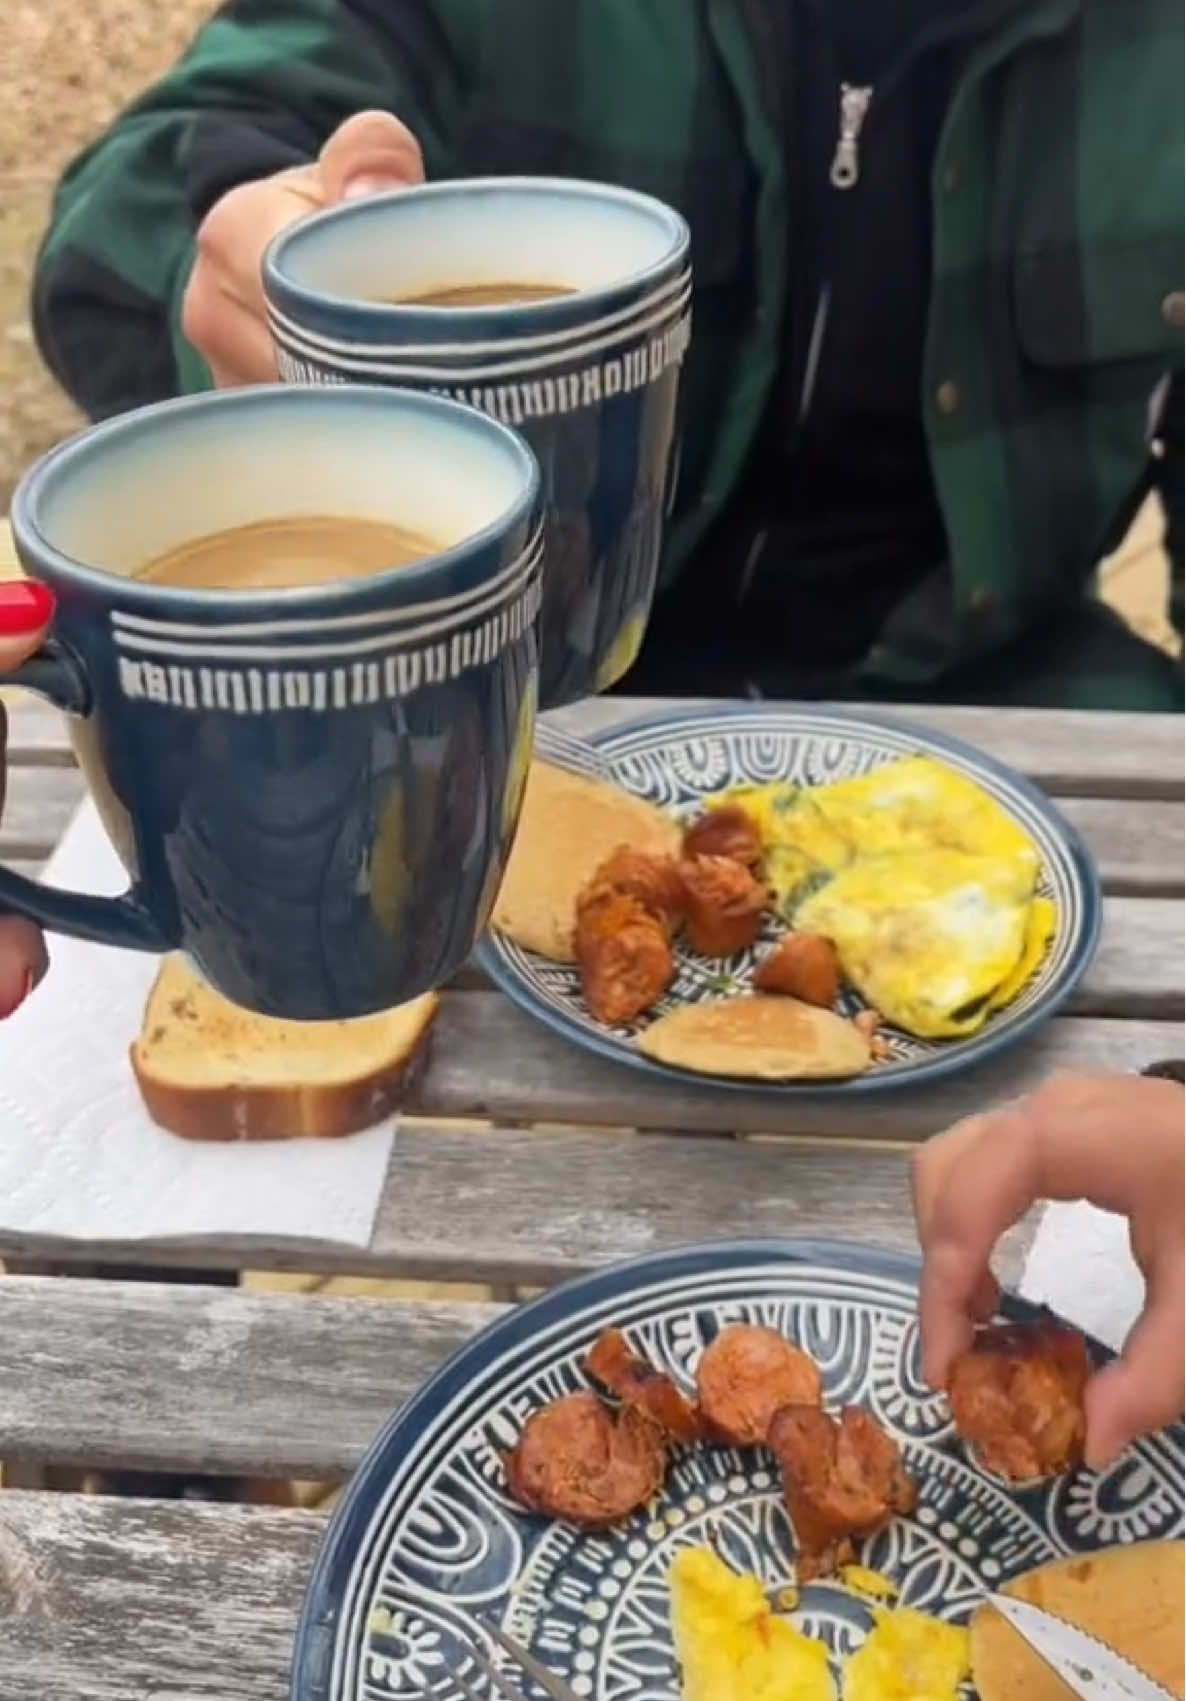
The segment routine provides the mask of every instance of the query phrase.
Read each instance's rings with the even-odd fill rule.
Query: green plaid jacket
[[[377,105],[397,112],[420,137],[430,177],[509,171],[569,174],[627,183],[680,207],[694,230],[695,342],[685,379],[682,489],[665,571],[674,576],[732,493],[760,424],[782,355],[792,226],[781,137],[777,8],[758,0],[234,0],[201,32],[185,58],[71,168],[60,187],[35,281],[35,323],[44,355],[92,416],[210,383],[202,362],[180,333],[177,317],[198,219],[231,184],[313,155],[329,132],[352,111]],[[920,680],[1051,619],[1076,599],[1154,481],[1162,485],[1169,511],[1181,624],[1181,427],[1151,455],[1151,399],[1168,374],[1180,372],[1183,239],[1182,0],[1026,0],[972,53],[951,102],[934,165],[933,282],[921,402],[951,553],[951,577],[941,597],[929,586],[895,616],[873,663],[888,679]]]

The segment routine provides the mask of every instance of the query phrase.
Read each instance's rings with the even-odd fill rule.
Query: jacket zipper
[[[840,190],[852,189],[859,180],[860,170],[859,146],[861,134],[874,91],[872,86],[853,85],[842,81],[840,88],[838,137],[830,171],[830,181],[833,187]]]

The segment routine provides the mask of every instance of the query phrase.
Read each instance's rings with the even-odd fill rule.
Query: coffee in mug
[[[208,534],[174,547],[134,569],[135,578],[184,587],[244,591],[325,585],[409,565],[439,553],[441,546],[402,527],[382,521],[349,516],[304,516],[265,520]]]
[[[116,416],[51,452],[20,483],[12,510],[13,537],[25,570],[54,589],[58,605],[46,647],[2,682],[28,686],[69,713],[72,742],[93,800],[130,878],[126,895],[112,899],[59,890],[0,867],[0,907],[77,938],[159,952],[183,949],[218,992],[253,1011],[289,1019],[344,1019],[392,1007],[439,985],[462,965],[486,926],[514,834],[530,757],[537,695],[541,533],[538,467],[520,438],[481,413],[444,399],[385,388],[271,386],[193,396]]]
[[[264,258],[264,287],[280,376],[288,381],[333,384],[372,381],[443,393],[480,409],[523,434],[541,466],[546,511],[540,702],[548,708],[606,689],[627,671],[641,646],[654,594],[664,526],[674,495],[678,382],[690,334],[691,282],[688,229],[679,214],[644,194],[579,180],[504,178],[449,181],[347,202],[302,222],[278,238]]]
[[[412,295],[390,298],[394,303],[409,306],[464,309],[477,307],[519,305],[554,299],[577,292],[570,286],[519,283],[493,284],[479,283],[436,289]]]

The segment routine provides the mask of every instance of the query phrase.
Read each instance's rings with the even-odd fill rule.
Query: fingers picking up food
[[[1061,1473],[1080,1462],[1086,1431],[1084,1397],[1091,1370],[1085,1339],[1078,1331],[1048,1316],[1030,1324],[992,1324],[979,1330],[969,1351],[957,1358],[950,1372],[948,1394],[957,1432],[971,1447],[984,1467],[1009,1481],[1023,1481]]]

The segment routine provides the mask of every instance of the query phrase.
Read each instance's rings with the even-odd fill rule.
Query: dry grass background
[[[32,263],[47,217],[54,181],[74,153],[94,137],[132,96],[170,64],[213,7],[213,0],[64,0],[3,0],[0,28],[0,513],[6,509],[13,485],[27,463],[77,423],[76,412],[45,372],[34,348],[28,320],[28,294]]]

